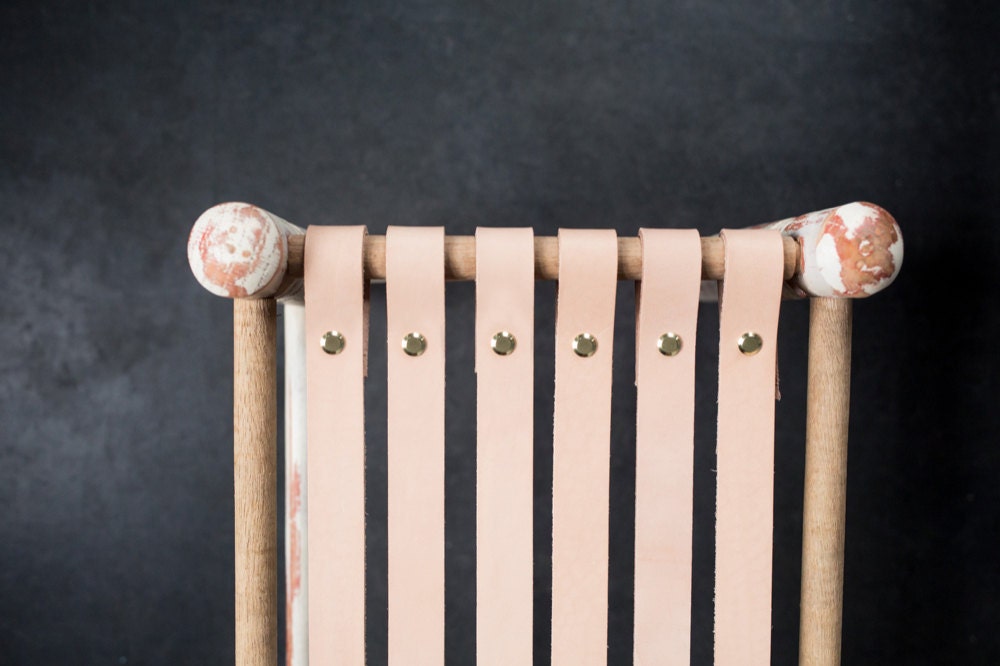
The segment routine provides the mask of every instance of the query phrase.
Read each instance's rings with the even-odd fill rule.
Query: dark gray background
[[[248,200],[300,224],[364,223],[377,234],[388,224],[444,225],[449,233],[472,233],[475,225],[531,225],[541,235],[562,227],[613,227],[626,236],[643,226],[696,227],[706,234],[858,200],[876,201],[896,215],[907,241],[901,279],[886,292],[856,305],[844,630],[845,664],[998,663],[1000,500],[997,384],[998,116],[998,13],[995,2],[669,2],[337,2],[5,3],[0,12],[0,225],[0,580],[0,664],[209,664],[232,659],[231,306],[198,287],[185,262],[186,235],[199,212],[220,201]],[[469,664],[474,652],[474,424],[471,334],[472,286],[449,287],[447,634],[448,663]],[[796,655],[806,304],[785,304],[780,359],[784,399],[778,406],[773,663],[790,664]],[[615,356],[610,664],[629,664],[633,469],[631,289],[622,285]],[[711,663],[711,624],[715,311],[703,309],[699,364],[693,652],[695,663]],[[384,289],[375,287],[369,392],[371,664],[385,659],[384,446]],[[552,308],[554,285],[538,288],[536,643],[539,663],[547,663]]]

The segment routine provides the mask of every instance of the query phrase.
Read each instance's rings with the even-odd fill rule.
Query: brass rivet
[[[499,331],[491,338],[491,348],[497,355],[505,356],[513,353],[516,347],[516,339],[514,335],[507,331]]]
[[[757,353],[761,350],[763,343],[761,336],[754,332],[746,332],[741,335],[738,341],[738,346],[742,354],[750,356]]]
[[[402,344],[402,348],[405,353],[410,356],[418,356],[425,352],[426,346],[426,340],[422,334],[414,331],[403,337]]]
[[[673,332],[667,332],[660,336],[657,346],[660,353],[666,356],[675,356],[682,350],[682,340],[679,335]]]
[[[596,353],[598,346],[596,338],[588,333],[581,333],[574,338],[573,343],[573,350],[578,356],[585,357],[591,357]]]
[[[345,346],[346,342],[344,336],[340,333],[336,331],[329,331],[324,333],[321,339],[321,346],[324,351],[329,354],[334,355],[341,353]]]

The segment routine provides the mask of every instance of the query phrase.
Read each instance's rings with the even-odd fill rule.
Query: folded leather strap
[[[532,229],[476,229],[476,296],[475,357],[477,377],[477,666],[503,666],[532,663],[533,597],[533,383],[534,244]]]
[[[364,418],[365,280],[363,272],[364,227],[311,227],[307,229],[304,260],[304,282],[306,305],[307,416],[308,600],[310,636],[307,642],[311,664],[362,664],[365,657],[365,591]],[[343,349],[336,355],[323,350],[326,333],[341,334]]]
[[[726,230],[721,233],[725,243],[725,279],[721,289],[717,464],[715,633],[715,663],[719,665],[760,666],[770,664],[771,594],[773,518],[773,479],[776,341],[782,285],[782,242],[780,232],[765,230]],[[763,344],[755,354],[747,354],[740,350],[740,338],[748,333],[756,333]],[[751,340],[744,348],[749,351],[754,347]]]
[[[607,637],[610,424],[614,319],[617,278],[617,240],[614,230],[559,230],[559,275],[555,350],[555,393],[553,446],[552,547],[552,666],[585,666],[606,663]],[[598,346],[593,356],[582,356],[574,351],[574,340],[581,351],[588,352],[594,339]],[[586,333],[592,338],[578,338]]]
[[[637,285],[636,381],[637,387],[634,625],[634,663],[638,665],[685,665],[690,663],[693,456],[695,389],[695,346],[702,263],[700,235],[697,230],[640,229],[642,248],[642,279]]]
[[[388,663],[395,666],[441,666],[444,662],[444,516],[444,420],[445,344],[444,228],[390,227],[386,231],[387,350],[388,548]],[[409,335],[409,354],[402,348]]]

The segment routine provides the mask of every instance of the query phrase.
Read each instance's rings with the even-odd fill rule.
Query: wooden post
[[[277,348],[276,301],[272,298],[254,300],[237,298],[234,302],[234,492],[235,524],[235,661],[238,666],[274,666],[277,662],[277,633],[276,432],[277,428],[276,361]]]
[[[842,618],[848,422],[849,414],[852,301],[844,298],[811,298],[804,498],[799,664],[811,666],[833,666],[840,663]]]

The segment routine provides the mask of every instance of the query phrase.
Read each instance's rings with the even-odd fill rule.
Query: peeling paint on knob
[[[284,227],[289,227],[288,223],[262,209],[246,203],[223,203],[207,210],[196,221],[188,240],[188,260],[196,278],[210,293],[230,298],[271,296],[276,292],[285,274],[287,264],[288,248]]]
[[[860,298],[879,292],[891,284],[899,272],[903,259],[903,243],[901,231],[894,218],[884,208],[862,201],[844,205],[768,224],[762,227],[780,231],[796,239],[801,246],[800,265],[792,285],[805,295]]]

